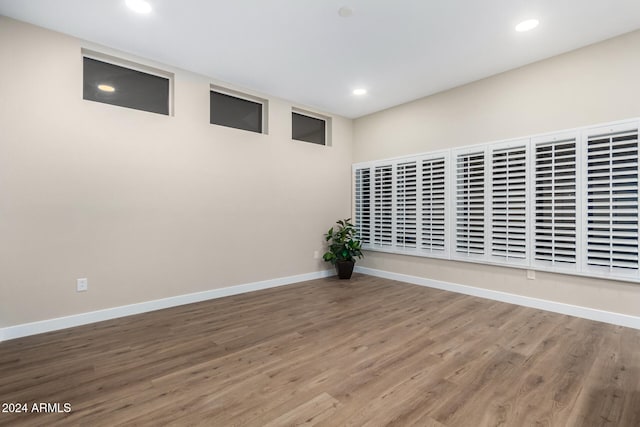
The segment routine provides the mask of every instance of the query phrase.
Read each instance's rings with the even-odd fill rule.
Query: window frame
[[[290,116],[291,122],[290,121],[291,137],[292,141],[304,142],[316,146],[332,147],[332,118],[329,116],[296,107],[292,107]],[[293,113],[324,121],[325,125],[325,144],[319,144],[307,141],[297,139],[293,138]]]
[[[362,245],[365,250],[451,260],[566,274],[640,283],[640,118],[633,118],[614,122],[552,132],[525,137],[453,148],[440,151],[352,164],[355,191],[355,178],[359,169],[370,169],[370,191],[372,199],[370,231],[371,243]],[[631,206],[632,223],[638,224],[638,267],[632,270],[610,271],[589,267],[586,260],[587,248],[587,153],[586,144],[589,137],[604,128],[636,132],[635,140],[631,137],[638,149],[638,162],[628,161],[636,167],[630,173],[637,173],[638,181],[634,194],[617,196],[625,198],[618,204],[623,208],[635,198],[636,205]],[[445,242],[447,249],[445,254],[435,254],[411,248],[400,248],[395,245],[381,247],[375,244],[373,196],[375,167],[383,165],[391,166],[393,171],[392,187],[394,192],[391,203],[394,208],[391,235],[395,242],[397,226],[395,209],[399,192],[397,186],[396,165],[413,161],[420,163],[424,158],[433,158],[442,152],[446,160],[445,186],[446,206],[448,210],[445,214]],[[536,146],[557,142],[561,143],[570,137],[575,139],[575,216],[575,263],[555,262],[537,262],[536,257],[536,215]],[[493,193],[492,159],[495,152],[510,147],[519,147],[525,149],[525,161],[524,188],[517,189],[524,192],[525,228],[525,258],[502,259],[491,254]],[[483,198],[484,254],[467,254],[458,252],[456,239],[458,207],[458,157],[479,153],[483,155]],[[565,210],[553,211],[553,219],[561,222],[566,219]],[[561,233],[559,238],[552,243],[559,246],[570,239]],[[421,188],[418,184],[418,217],[421,217]],[[567,190],[562,187],[557,198],[562,199]],[[360,224],[355,207],[353,213],[355,224]],[[422,182],[423,172],[419,167],[417,181]],[[418,221],[418,239],[423,225]],[[564,171],[565,164],[561,164],[558,170]],[[523,212],[520,205],[516,211]],[[560,206],[567,206],[561,200]]]
[[[373,197],[371,184],[373,179],[372,167],[367,167],[358,168],[352,167],[353,186],[354,216],[354,224],[359,234],[363,248],[368,248],[372,245],[373,213]],[[366,224],[366,228],[362,226]]]
[[[151,66],[119,57],[114,56],[97,51],[85,48],[81,48],[80,63],[81,70],[84,70],[84,58],[87,58],[107,63],[113,65],[148,74],[154,76],[164,78],[169,81],[168,98],[168,114],[152,112],[135,108],[127,107],[115,104],[108,104],[99,101],[84,99],[84,72],[82,72],[82,76],[80,88],[80,98],[86,101],[96,102],[100,104],[104,104],[122,108],[126,108],[149,113],[172,117],[174,116],[174,96],[175,74],[171,72]]]
[[[449,170],[449,163],[448,150],[417,156],[406,156],[385,160],[352,165],[353,191],[355,196],[357,191],[364,191],[358,184],[358,172],[364,170],[369,171],[369,227],[368,232],[369,242],[363,242],[362,248],[369,250],[374,250],[391,253],[414,255],[420,256],[426,254],[430,257],[437,258],[449,258],[449,245],[447,235],[449,227],[449,219],[450,203],[448,178]],[[443,202],[444,214],[444,246],[442,251],[421,249],[421,236],[424,231],[424,227],[419,207],[423,202],[422,183],[419,169],[424,161],[437,160],[441,159],[444,164],[444,198]],[[416,227],[416,247],[397,244],[398,230],[394,225],[398,217],[398,207],[397,203],[398,189],[398,166],[412,162],[416,162],[416,217],[415,221]],[[388,244],[382,245],[375,226],[379,214],[376,210],[376,168],[387,168],[390,172],[390,178],[389,185],[391,197],[390,202],[391,206],[390,213],[392,227],[391,232],[388,236]],[[359,233],[360,218],[357,214],[358,210],[356,205],[361,201],[354,198],[353,217]]]
[[[530,139],[518,139],[506,142],[493,144],[489,147],[490,155],[488,159],[485,156],[485,161],[489,161],[490,167],[488,171],[489,181],[485,181],[485,189],[489,189],[488,193],[490,202],[489,217],[490,219],[488,229],[484,230],[488,232],[487,247],[485,253],[495,262],[499,264],[522,265],[529,265],[530,245],[531,240],[529,231],[531,222],[530,215],[530,195],[529,191],[530,173],[529,159],[530,147]],[[523,162],[525,170],[522,187],[524,192],[524,210],[522,213],[525,223],[520,236],[524,238],[524,254],[523,258],[515,256],[510,257],[507,250],[507,255],[496,255],[496,249],[494,246],[498,240],[497,233],[493,233],[499,225],[495,214],[496,208],[496,202],[498,190],[494,187],[497,181],[495,161],[497,153],[510,153],[514,150],[519,150],[524,149],[524,157]],[[505,214],[507,223],[512,223],[513,221],[509,211],[516,208],[509,207],[509,201],[512,195],[508,194],[510,185],[507,184],[506,194],[507,204],[507,211]],[[506,241],[505,245],[509,246],[509,231],[511,227],[507,226],[505,231],[506,237]],[[510,164],[507,159],[507,171],[510,170]],[[509,183],[509,177],[507,176],[507,183]]]
[[[583,177],[581,185],[583,199],[582,212],[582,244],[581,261],[582,259],[581,269],[583,273],[590,275],[621,280],[625,280],[640,281],[640,261],[636,262],[638,267],[635,271],[631,270],[625,270],[613,267],[606,268],[590,265],[588,261],[589,247],[589,195],[588,156],[589,152],[588,147],[589,138],[595,136],[607,136],[627,132],[634,128],[636,135],[636,174],[640,174],[640,165],[637,164],[640,159],[640,122],[627,121],[604,125],[592,126],[583,131],[581,137],[581,143],[583,147],[582,165]],[[640,191],[636,182],[636,219],[635,223],[636,227],[636,237],[637,242],[636,251],[636,258],[640,258],[640,239],[637,234],[640,229],[640,213],[638,213],[638,198]]]
[[[212,92],[215,92],[243,100],[259,104],[261,105],[261,132],[256,132],[251,130],[238,128],[215,123],[211,123],[211,118],[210,101],[209,104],[209,124],[237,130],[260,134],[269,135],[269,100],[267,99],[252,95],[233,89],[213,84],[210,84],[209,93],[209,101]]]
[[[450,243],[449,234],[452,211],[451,188],[450,189],[451,181],[450,177],[452,172],[451,165],[450,152],[448,151],[436,151],[428,154],[424,154],[417,157],[419,167],[417,172],[418,190],[417,203],[418,207],[417,218],[417,231],[419,243],[418,246],[418,253],[435,258],[450,258],[451,245]],[[420,207],[424,205],[424,179],[422,165],[423,167],[425,162],[442,160],[444,169],[443,174],[444,197],[442,201],[444,212],[443,224],[444,228],[443,235],[444,240],[442,250],[435,250],[432,246],[429,250],[422,247],[422,236],[427,229],[425,225],[423,216]],[[434,230],[429,227],[431,233]]]
[[[576,273],[581,270],[581,259],[580,255],[582,236],[582,214],[580,210],[582,203],[582,182],[580,161],[582,157],[582,144],[580,131],[568,131],[566,132],[559,132],[549,135],[537,136],[531,138],[530,166],[531,164],[530,201],[531,222],[530,227],[531,266],[534,268],[560,270],[570,273]],[[575,200],[575,213],[574,217],[575,225],[575,262],[572,264],[568,262],[560,263],[555,260],[542,260],[536,258],[538,229],[537,224],[537,208],[538,204],[537,193],[538,177],[537,173],[538,147],[554,146],[554,151],[556,145],[565,144],[571,141],[575,141]],[[552,214],[551,223],[554,230],[558,218]],[[552,197],[552,212],[555,212],[555,198]],[[555,156],[553,156],[553,166],[557,164]],[[550,186],[554,187],[555,196],[555,182]],[[557,242],[553,241],[554,247]]]
[[[452,225],[448,234],[450,236],[451,258],[455,260],[466,261],[475,261],[482,262],[487,259],[490,222],[485,215],[483,215],[482,228],[482,253],[469,251],[463,252],[457,250],[458,246],[459,224],[459,195],[460,189],[459,185],[460,177],[458,170],[458,161],[461,157],[465,158],[482,154],[482,162],[478,162],[477,165],[483,164],[483,172],[476,175],[483,177],[482,185],[475,188],[483,188],[483,201],[482,199],[483,212],[490,211],[490,207],[491,197],[487,187],[490,185],[489,164],[490,156],[488,146],[484,145],[470,146],[450,150],[450,161],[453,166],[450,176],[449,183],[452,189],[451,199],[450,222]],[[467,239],[467,245],[471,245],[471,238],[469,233]],[[469,216],[468,227],[471,227],[471,216],[470,212],[467,216]],[[466,203],[470,206],[470,200],[471,196],[467,196],[468,202]],[[470,182],[471,178],[466,174],[466,179]],[[469,191],[469,187],[463,187]]]

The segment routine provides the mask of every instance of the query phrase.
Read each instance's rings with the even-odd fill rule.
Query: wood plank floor
[[[70,403],[70,413],[0,413],[1,425],[86,425],[90,426],[139,425],[288,426],[300,424],[326,426],[532,426],[640,426],[640,331],[502,303],[356,274],[350,283],[331,278],[209,301],[0,343],[0,402],[11,403]]]

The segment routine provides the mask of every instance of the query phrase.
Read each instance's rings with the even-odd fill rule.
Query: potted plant
[[[331,227],[325,235],[326,240],[329,244],[328,250],[323,256],[324,261],[330,262],[335,266],[340,279],[350,279],[352,274],[355,262],[355,258],[362,258],[363,256],[361,249],[361,242],[357,237],[357,231],[349,219],[340,220],[336,221],[337,227]]]

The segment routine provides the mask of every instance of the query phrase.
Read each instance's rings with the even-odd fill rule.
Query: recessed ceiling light
[[[145,14],[150,12],[152,8],[150,3],[144,0],[126,0],[126,5],[135,12]]]
[[[339,8],[338,13],[340,17],[346,18],[352,16],[354,10],[347,6],[342,6],[344,7]]]
[[[115,90],[116,89],[112,86],[105,84],[100,84],[99,86],[98,84],[98,89],[105,92],[114,92]]]
[[[354,92],[351,92],[355,95],[365,95],[367,92],[367,90],[363,88],[359,88],[352,91]]]
[[[539,21],[536,19],[530,19],[522,22],[518,24],[515,28],[516,31],[521,32],[525,32],[531,30],[535,28],[539,25]]]

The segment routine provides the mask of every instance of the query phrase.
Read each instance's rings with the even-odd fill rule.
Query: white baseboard
[[[234,286],[139,303],[24,324],[4,328],[0,328],[0,342],[11,339],[78,326],[121,317],[187,304],[270,288],[336,275],[334,269],[267,280]],[[535,308],[636,329],[640,329],[640,317],[562,303],[480,288],[369,268],[356,266],[355,271],[365,274],[463,294]]]
[[[632,328],[640,330],[640,317],[623,314],[546,300],[514,294],[441,281],[364,267],[356,266],[354,271],[369,275],[448,291],[470,295],[493,300],[530,307],[573,316]]]
[[[12,326],[0,329],[0,342],[11,339],[78,326],[111,319],[187,304],[234,295],[311,280],[327,277],[335,275],[334,269],[279,278],[211,290],[133,304],[57,318]]]

